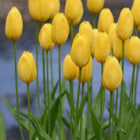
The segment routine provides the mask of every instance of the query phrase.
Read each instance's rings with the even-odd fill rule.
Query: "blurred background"
[[[6,37],[5,32],[5,23],[6,17],[8,13],[12,6],[16,6],[22,14],[24,24],[22,36],[17,40],[17,63],[23,51],[29,50],[35,57],[35,22],[30,16],[28,10],[28,0],[0,0],[0,111],[3,115],[6,129],[7,140],[20,140],[18,125],[17,121],[14,118],[10,112],[7,108],[3,98],[4,95],[15,108],[16,106],[15,81],[14,66],[14,51],[13,42]],[[131,8],[133,0],[105,0],[104,8],[110,8],[114,16],[116,23],[119,16],[120,12],[122,8],[127,7]],[[18,75],[18,85],[20,109],[27,112],[27,91],[26,84],[21,81]],[[93,98],[95,98],[99,90],[100,86],[100,80],[101,78],[100,73],[101,73],[100,69],[100,65],[94,58],[93,73]],[[39,117],[39,113],[37,105],[36,84],[36,80],[30,84],[31,104],[31,111]],[[56,45],[53,50],[53,60],[54,84],[58,79],[58,48]],[[125,73],[124,77],[126,82],[127,91],[129,91],[132,71],[132,66],[125,59]],[[39,45],[39,77],[40,97],[43,98],[43,84],[42,65],[42,61],[41,48]],[[84,14],[81,22],[85,20],[90,22],[92,25],[93,21],[93,16],[87,9],[86,4],[86,0],[82,0],[84,7]],[[61,66],[66,55],[66,54],[70,53],[70,37],[62,47],[62,51],[61,52],[62,56],[61,60]],[[77,83],[78,85],[77,78],[74,83],[75,101],[77,96]],[[61,7],[60,11],[64,13],[65,2],[66,0],[61,0]],[[109,94],[107,91],[106,96],[106,107],[109,103]],[[108,117],[108,112],[105,108],[105,114],[104,119],[106,120]],[[25,139],[28,139],[28,135],[26,131],[24,131]],[[75,33],[77,33],[79,25],[77,25],[75,29]],[[137,102],[139,104],[140,94],[138,94]],[[68,109],[67,99],[64,106]],[[64,111],[64,115],[67,117],[66,111]],[[138,85],[138,93],[140,92],[140,89]],[[69,90],[69,83],[66,84]],[[69,136],[67,129],[66,128],[66,132]],[[97,18],[100,17],[98,13]],[[138,84],[140,83],[139,79]],[[43,108],[43,103],[42,106]]]

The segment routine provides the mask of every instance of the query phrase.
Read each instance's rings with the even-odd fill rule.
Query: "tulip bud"
[[[48,23],[44,24],[39,33],[39,42],[41,47],[46,51],[47,51],[51,50],[54,46],[55,45],[51,38],[51,35],[52,25]]]
[[[83,5],[81,1],[82,0],[68,0],[66,1],[65,10],[65,15],[67,18],[70,24],[71,24],[72,21],[74,25],[77,25],[80,21],[82,17],[83,13]]]
[[[131,35],[133,30],[133,17],[131,11],[130,12],[129,8],[123,8],[120,14],[117,25],[116,29],[116,33],[119,39],[121,39],[123,41],[127,40]]]
[[[133,16],[134,24],[134,25],[139,26],[140,24],[140,0],[134,0],[133,3],[131,11]]]
[[[7,37],[12,40],[16,40],[21,36],[23,28],[23,22],[22,17],[19,11],[16,7],[12,7],[12,8],[9,12],[7,16],[6,21],[5,32]]]
[[[109,8],[104,8],[101,12],[99,17],[98,24],[98,30],[102,32],[107,32],[107,34],[110,27],[111,24],[114,23],[114,19],[113,15],[110,10]]]
[[[71,57],[73,61],[77,66],[81,68],[82,67],[84,66],[89,62],[90,58],[90,50],[89,43],[87,37],[83,34],[78,33],[75,37],[73,41],[72,47],[71,50]]]
[[[93,44],[90,49],[91,49],[91,56],[94,57],[95,55],[95,42],[99,34],[99,30],[95,28],[94,28],[92,32],[93,32],[93,36],[92,41],[93,39]]]
[[[112,92],[113,91],[115,90],[120,86],[123,76],[122,70],[120,65],[118,61],[115,57],[111,56],[108,56],[106,60],[103,73],[102,80],[103,86],[107,89]]]
[[[69,24],[67,19],[63,13],[57,13],[54,18],[53,21],[52,26],[51,37],[54,43],[58,45],[60,45],[64,44],[68,37],[69,33]]]
[[[87,0],[87,7],[90,12],[94,14],[96,14],[100,12],[104,5],[104,0]]]
[[[76,77],[76,66],[72,60],[70,54],[66,55],[66,56],[63,62],[63,70],[64,76],[66,80],[71,81],[75,79]]]
[[[33,55],[28,51],[24,51],[19,60],[18,65],[18,70],[19,76],[24,83],[30,83],[34,81],[36,79],[37,73],[35,62]]]
[[[114,39],[115,39],[116,35],[116,28],[117,24],[116,23],[112,23],[110,26],[108,33],[110,39],[111,49],[112,51],[113,47]]]
[[[136,36],[132,36],[129,43],[128,52],[127,58],[129,62],[133,65],[135,65],[139,63],[140,61],[140,39]]]
[[[113,54],[118,60],[122,60],[122,42],[117,36],[114,38],[113,49]],[[127,39],[124,43],[124,58],[126,58],[128,53],[129,39]]]
[[[60,8],[60,1],[58,0],[50,0],[50,19],[54,19],[52,18],[59,12]]]
[[[90,81],[90,80],[92,76],[93,62],[92,58],[90,55],[90,60],[87,65],[86,65],[82,68],[81,77],[81,83],[85,83],[89,81]],[[76,67],[76,74],[78,81],[79,79],[79,67]]]
[[[100,32],[95,42],[95,59],[100,63],[104,63],[106,59],[109,55],[111,51],[111,47],[109,37],[107,33],[105,32]]]

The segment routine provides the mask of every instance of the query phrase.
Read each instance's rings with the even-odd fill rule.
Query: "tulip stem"
[[[72,86],[72,81],[68,82],[70,83],[70,109],[71,117],[70,130],[70,140],[72,140],[72,126],[73,112],[73,95],[72,91],[73,93],[72,88],[73,84]]]
[[[103,64],[101,64],[101,92],[100,105],[100,140],[102,139],[102,131],[103,117],[103,96],[102,98],[103,90],[102,78],[103,72]]]
[[[59,63],[58,61],[59,65],[59,95],[60,109],[60,123],[59,121],[60,125],[60,139],[62,139],[61,131],[61,127],[62,115],[62,108],[61,95],[61,46],[58,46],[59,50]]]
[[[87,112],[88,116],[87,114],[88,118],[88,124],[87,135],[87,139],[88,139],[90,127],[90,122],[91,124],[90,119],[90,89],[89,91],[90,87],[90,81],[87,83],[88,87],[88,101]]]
[[[46,61],[47,65],[46,63],[47,68],[46,66],[47,72],[47,87],[48,101],[48,133],[50,137],[50,124],[51,120],[50,113],[50,105],[51,103],[49,89],[49,68],[48,64],[49,66],[48,57],[48,51],[46,51]]]
[[[36,21],[36,60],[37,74],[37,78],[36,83],[37,89],[37,93],[38,105],[40,114],[41,116],[41,108],[40,101],[39,88],[39,84],[38,71],[38,21]]]
[[[16,41],[14,41],[14,54],[15,68],[15,80],[16,92],[16,96],[17,110],[18,122],[20,134],[22,140],[24,140],[24,139],[21,126],[20,119],[19,106],[19,102],[18,97],[19,99],[18,94],[18,86],[17,73],[17,68],[16,55]]]
[[[118,126],[117,123],[117,116],[118,104],[118,89],[120,88],[117,88],[116,93],[116,99],[115,112],[116,119],[115,122],[116,126]]]
[[[27,84],[27,88],[28,100],[28,118],[29,130],[29,140],[31,140],[31,132],[30,119],[30,96],[29,87],[29,83]]]
[[[111,140],[111,128],[110,130],[111,124],[111,118],[112,114],[111,116],[112,112],[112,101],[113,99],[112,96],[113,98],[112,94],[114,93],[110,92],[110,107],[109,120],[109,128],[108,135],[108,139]]]
[[[82,130],[82,119],[83,109],[81,112],[81,118],[80,122],[81,120],[80,125],[80,139],[83,139],[81,138]],[[84,95],[84,85],[86,84],[82,83],[82,98],[81,103],[83,101]]]
[[[74,130],[75,128],[74,135],[74,140],[76,140],[76,136],[77,126],[78,121],[77,123],[78,119],[77,121],[78,117],[78,110],[79,100],[80,90],[81,76],[82,68],[79,68],[79,76],[78,89],[77,99],[76,108],[76,114],[75,125]]]
[[[96,28],[96,14],[93,14],[93,29]]]

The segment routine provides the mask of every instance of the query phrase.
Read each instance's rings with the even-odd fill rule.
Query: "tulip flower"
[[[128,52],[127,58],[129,62],[133,65],[135,65],[139,63],[140,61],[140,39],[136,36],[132,36],[129,43]]]
[[[12,40],[16,40],[21,36],[23,28],[23,22],[22,17],[19,11],[16,7],[12,7],[12,8],[9,12],[7,16],[6,21],[5,32],[7,37]]]
[[[135,26],[139,26],[140,24],[140,8],[139,10],[140,5],[140,1],[138,0],[134,0],[133,3],[131,10],[133,16],[134,24]]]
[[[107,33],[105,32],[100,32],[95,42],[95,58],[98,62],[103,64],[106,60],[106,59],[109,55],[111,51],[111,47],[109,37]]]
[[[118,60],[122,60],[122,41],[116,36],[115,35],[113,46],[113,54]],[[127,39],[124,43],[124,58],[126,58],[128,53],[129,39]]]
[[[100,12],[104,5],[104,0],[87,0],[87,7],[90,12],[94,14],[96,14]]]
[[[114,23],[114,19],[113,15],[110,10],[109,8],[104,8],[101,12],[99,17],[98,24],[98,30],[101,32],[107,32],[107,34],[110,27],[111,24]]]
[[[83,67],[88,64],[88,63],[90,59],[90,48],[89,43],[87,37],[83,34],[78,33],[75,37],[73,43],[71,50],[71,57],[73,61],[77,66],[81,68],[82,67]]]
[[[131,11],[130,12],[129,8],[123,8],[121,12],[118,20],[116,29],[116,33],[119,39],[121,39],[123,41],[127,40],[131,35],[133,30],[133,17]]]
[[[53,19],[55,15],[59,12],[60,8],[60,1],[58,0],[51,0],[50,3],[50,17],[48,18]]]
[[[90,60],[87,65],[86,65],[82,68],[81,77],[81,83],[85,83],[89,81],[90,81],[90,80],[92,76],[93,62],[92,58],[90,55]],[[76,67],[76,76],[79,81],[79,67]]]
[[[64,76],[66,80],[71,81],[75,79],[76,77],[76,66],[72,60],[70,54],[66,55],[66,56],[63,62],[63,70]]]
[[[39,42],[42,48],[46,51],[47,51],[51,50],[54,46],[55,45],[53,41],[52,40],[51,35],[52,25],[48,23],[47,23],[45,24],[44,24],[39,33]]]
[[[110,26],[108,33],[110,39],[111,47],[111,51],[113,48],[113,46],[114,40],[116,36],[116,28],[117,24],[116,23],[112,23]]]
[[[29,52],[28,51],[26,52],[24,51],[19,60],[18,65],[18,70],[19,76],[24,83],[29,83],[33,82],[36,78],[37,72],[35,62],[33,55]]]
[[[67,17],[68,20],[71,25],[71,23],[72,21],[74,26],[78,24],[80,21],[82,17],[83,13],[83,5],[81,1],[82,0],[67,0],[66,3],[65,8],[65,12],[64,12],[66,17]]]
[[[52,27],[51,36],[52,40],[55,44],[60,45],[64,44],[68,37],[69,33],[69,24],[67,19],[63,13],[57,13],[54,18],[53,20]]]

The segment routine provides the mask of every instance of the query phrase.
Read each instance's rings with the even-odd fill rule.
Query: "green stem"
[[[118,91],[119,87],[116,91],[116,100],[115,111],[116,121],[115,119],[116,128],[118,126],[117,123],[117,116],[118,104]]]
[[[72,140],[72,126],[73,112],[73,99],[72,86],[72,81],[68,82],[70,83],[70,109],[71,117],[70,130],[70,140]]]
[[[22,140],[24,140],[24,139],[21,126],[20,119],[19,106],[19,102],[18,97],[19,99],[18,94],[18,87],[17,74],[17,68],[16,55],[16,41],[14,41],[14,57],[15,71],[15,79],[16,93],[16,100],[17,108],[18,122],[20,134]]]
[[[76,135],[77,127],[77,123],[78,119],[77,121],[78,117],[78,109],[79,101],[80,89],[81,75],[82,68],[79,68],[79,76],[78,89],[77,97],[76,110],[76,114],[75,125],[74,130],[75,128],[74,135],[74,140],[76,140]]]
[[[59,95],[60,109],[60,123],[59,121],[60,125],[60,140],[62,138],[61,133],[61,128],[62,114],[62,107],[61,94],[61,46],[58,46],[59,50],[59,55],[58,53],[59,57],[59,61],[58,59],[59,63],[58,61],[59,65]]]
[[[71,48],[72,46],[72,45],[74,37],[74,29],[73,22],[71,22]]]
[[[30,119],[30,96],[29,87],[29,83],[27,84],[27,88],[28,100],[28,118],[29,130],[29,140],[31,140],[31,132]]]
[[[48,51],[46,51],[46,64],[47,68],[46,66],[47,72],[47,87],[48,101],[48,133],[50,137],[50,124],[51,120],[50,113],[50,106],[51,102],[50,99],[49,86],[49,68],[48,64],[49,66],[48,57]]]
[[[96,28],[96,14],[94,14],[93,17],[93,29]]]
[[[91,124],[90,119],[90,94],[89,90],[90,86],[90,82],[86,83],[88,84],[88,105],[87,109],[88,119],[88,124],[87,135],[87,139],[88,139],[90,127],[90,122]]]
[[[39,88],[39,83],[38,70],[38,21],[36,21],[36,60],[37,74],[36,85],[37,89],[37,93],[38,105],[40,114],[41,116],[41,108],[40,101]]]
[[[123,80],[122,78],[121,87],[121,91],[120,104],[120,110],[119,119],[119,123],[121,123],[122,113],[122,105],[123,99],[122,101],[123,91]],[[123,77],[124,79],[124,41],[122,41],[122,67]]]
[[[102,80],[103,68],[103,64],[101,64],[101,92],[100,105],[100,140],[102,139],[102,131],[103,117],[103,94],[102,96],[103,92],[103,87]]]
[[[112,105],[112,94],[114,93],[110,92],[110,108],[109,121],[109,126],[108,139],[111,140],[111,128],[110,130],[111,124],[111,117]]]
[[[82,109],[81,116],[81,118],[80,122],[81,120],[80,125],[80,139],[82,140],[81,136],[82,132],[82,117],[83,111]],[[84,85],[86,84],[82,83],[82,98],[81,103],[83,101],[84,95]]]
[[[111,110],[114,114],[114,90],[112,93],[112,110]],[[112,130],[111,133],[112,131],[111,136],[112,138],[113,134],[115,128],[114,127],[114,123],[112,119]]]

